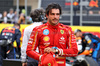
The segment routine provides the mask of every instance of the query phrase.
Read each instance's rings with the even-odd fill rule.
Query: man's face
[[[52,9],[49,11],[49,15],[46,15],[46,16],[48,19],[49,24],[53,25],[57,25],[59,22],[60,13],[59,9]]]
[[[77,32],[76,35],[76,37],[82,37],[82,32]]]
[[[10,13],[11,15],[13,12],[13,10],[11,10]]]

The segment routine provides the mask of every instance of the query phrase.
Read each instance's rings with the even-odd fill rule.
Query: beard
[[[55,18],[53,19],[49,19],[49,23],[52,25],[57,25],[59,21],[59,20]]]

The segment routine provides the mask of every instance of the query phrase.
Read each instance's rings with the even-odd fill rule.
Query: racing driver
[[[43,54],[46,53],[54,52],[55,54],[55,58],[58,65],[59,66],[66,66],[66,57],[72,57],[77,56],[78,50],[75,37],[72,31],[71,27],[64,25],[60,23],[59,24],[59,19],[62,11],[61,8],[61,6],[60,5],[55,3],[52,3],[48,5],[46,9],[46,13],[47,23],[44,24],[36,27],[34,28],[30,36],[30,37],[27,48],[26,52],[28,56],[33,58],[39,61],[39,66],[41,66],[41,61],[42,63],[41,59]],[[39,53],[38,53],[34,50],[38,47],[39,49]],[[49,65],[47,66],[50,66],[50,62]]]

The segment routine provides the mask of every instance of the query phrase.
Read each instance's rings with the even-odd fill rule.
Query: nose
[[[55,14],[54,17],[57,18],[59,16]]]

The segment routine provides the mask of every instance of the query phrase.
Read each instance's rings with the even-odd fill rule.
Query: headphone
[[[45,15],[42,10],[38,9],[37,8],[38,12],[37,10],[38,17],[34,19],[38,21],[39,21],[39,22],[44,20],[45,19]]]
[[[41,13],[40,14],[38,18],[39,21],[43,21],[45,17],[45,15]]]

